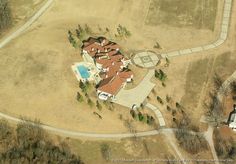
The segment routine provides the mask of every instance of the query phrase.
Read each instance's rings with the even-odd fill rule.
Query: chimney
[[[105,78],[108,78],[108,75],[106,74]]]
[[[115,65],[115,62],[112,62],[112,65]]]
[[[119,75],[119,72],[115,73],[118,75]]]

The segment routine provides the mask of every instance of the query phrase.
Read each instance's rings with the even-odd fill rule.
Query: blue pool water
[[[78,70],[80,74],[83,79],[88,79],[90,76],[90,72],[89,74],[88,68],[83,65],[79,65],[78,67],[77,65],[77,70]]]

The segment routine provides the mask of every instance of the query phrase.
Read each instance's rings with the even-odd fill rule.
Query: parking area
[[[113,102],[127,107],[130,108],[132,108],[133,105],[136,105],[138,107],[142,104],[147,97],[153,88],[154,88],[155,84],[151,82],[151,79],[154,75],[154,69],[150,70],[149,71],[147,74],[137,87],[133,88],[134,89],[125,90],[123,87],[116,96],[116,98]]]

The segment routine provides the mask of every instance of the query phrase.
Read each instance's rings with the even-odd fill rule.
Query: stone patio
[[[137,53],[133,59],[133,63],[137,65],[138,66],[145,68],[151,68],[157,65],[160,59],[159,59],[158,55],[153,52],[149,51],[145,51]]]

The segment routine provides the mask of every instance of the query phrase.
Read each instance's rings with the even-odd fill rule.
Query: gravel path
[[[35,15],[28,20],[24,25],[19,28],[14,32],[7,37],[2,41],[0,43],[0,49],[2,48],[11,41],[17,37],[21,34],[27,29],[42,15],[50,6],[53,2],[55,0],[49,0],[42,6],[44,7],[41,7],[39,11],[35,13]]]

